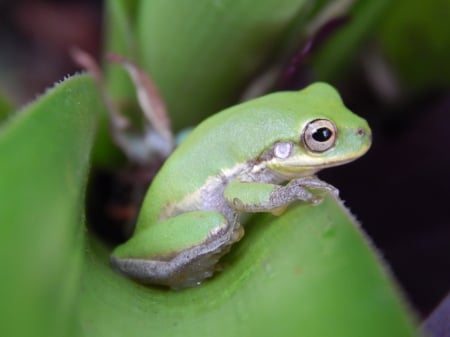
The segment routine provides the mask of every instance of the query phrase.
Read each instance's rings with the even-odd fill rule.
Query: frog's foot
[[[184,213],[151,226],[139,231],[126,243],[116,248],[111,258],[112,263],[116,268],[130,277],[146,284],[154,284],[168,286],[174,289],[179,289],[199,285],[203,280],[212,276],[216,269],[216,265],[221,257],[229,251],[231,245],[243,237],[243,228],[236,222],[230,224],[219,212],[205,211],[198,211]]]
[[[288,184],[284,188],[283,194],[284,193],[290,196],[294,196],[298,200],[302,200],[310,203],[314,205],[320,204],[326,195],[329,194],[335,197],[339,197],[339,190],[335,187],[321,180],[315,176],[307,176],[309,177],[304,177],[293,180]]]

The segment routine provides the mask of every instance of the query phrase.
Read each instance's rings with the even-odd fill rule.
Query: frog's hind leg
[[[204,279],[212,276],[216,265],[221,256],[227,253],[231,245],[242,237],[244,231],[237,221],[230,223],[221,213],[212,211],[194,211],[181,214],[137,231],[130,240],[115,249],[111,258],[112,263],[118,270],[143,283],[164,285],[176,289],[199,285]]]

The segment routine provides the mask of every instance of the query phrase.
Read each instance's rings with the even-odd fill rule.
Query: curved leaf
[[[185,127],[195,125],[209,115],[222,109],[237,99],[243,88],[259,68],[273,56],[290,26],[308,2],[303,0],[261,0],[257,2],[250,0],[220,1],[199,0],[194,3],[189,1],[177,1],[154,0],[140,2],[137,20],[137,31],[142,65],[151,75],[162,92],[173,120],[173,126],[176,132]]]
[[[76,76],[59,84],[39,99],[14,115],[0,130],[0,264],[2,268],[0,292],[0,325],[4,336],[74,336],[77,330],[77,296],[82,258],[82,232],[84,188],[86,181],[90,149],[92,145],[99,105],[95,89],[91,80],[85,76]]]
[[[396,293],[389,277],[368,243],[345,209],[330,197],[318,207],[304,205],[290,208],[283,216],[275,218],[269,215],[255,217],[246,227],[246,235],[224,260],[224,270],[201,286],[177,292],[137,284],[115,273],[109,266],[108,250],[92,238],[87,251],[87,264],[83,279],[82,308],[83,336],[297,336],[310,337],[322,336],[367,336],[416,336],[415,328],[402,301]]]

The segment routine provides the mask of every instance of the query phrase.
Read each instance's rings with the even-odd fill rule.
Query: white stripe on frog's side
[[[208,177],[202,187],[190,194],[186,196],[181,200],[168,204],[164,207],[159,217],[159,220],[163,220],[185,212],[199,210],[211,210],[221,212],[228,220],[232,219],[234,213],[223,196],[223,193],[229,181],[230,181],[249,169],[249,165],[246,163],[240,163],[229,169],[224,169],[217,175]]]
[[[203,186],[193,193],[181,200],[173,203],[167,204],[160,215],[159,220],[163,220],[168,218],[188,211],[203,210],[208,210],[217,211],[221,213],[230,221],[235,218],[235,212],[230,206],[224,196],[224,192],[229,182],[234,179],[238,179],[244,182],[279,183],[285,180],[285,178],[266,168],[267,161],[263,161],[258,163],[254,161],[249,161],[244,163],[240,163],[231,168],[223,169],[218,175],[207,178]]]

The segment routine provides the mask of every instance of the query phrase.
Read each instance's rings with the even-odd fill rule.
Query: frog
[[[319,179],[316,173],[323,169],[348,163],[364,155],[371,146],[371,130],[366,120],[351,112],[346,106],[335,88],[325,82],[316,82],[301,90],[276,92],[241,103],[216,113],[199,124],[169,156],[152,182],[145,196],[134,233],[129,240],[116,247],[111,253],[111,264],[120,272],[141,283],[179,289],[197,286],[213,276],[219,268],[221,258],[243,237],[246,219],[254,213],[270,213],[279,217],[291,204],[302,203],[317,206],[327,194],[337,197],[338,191],[335,187]]]

